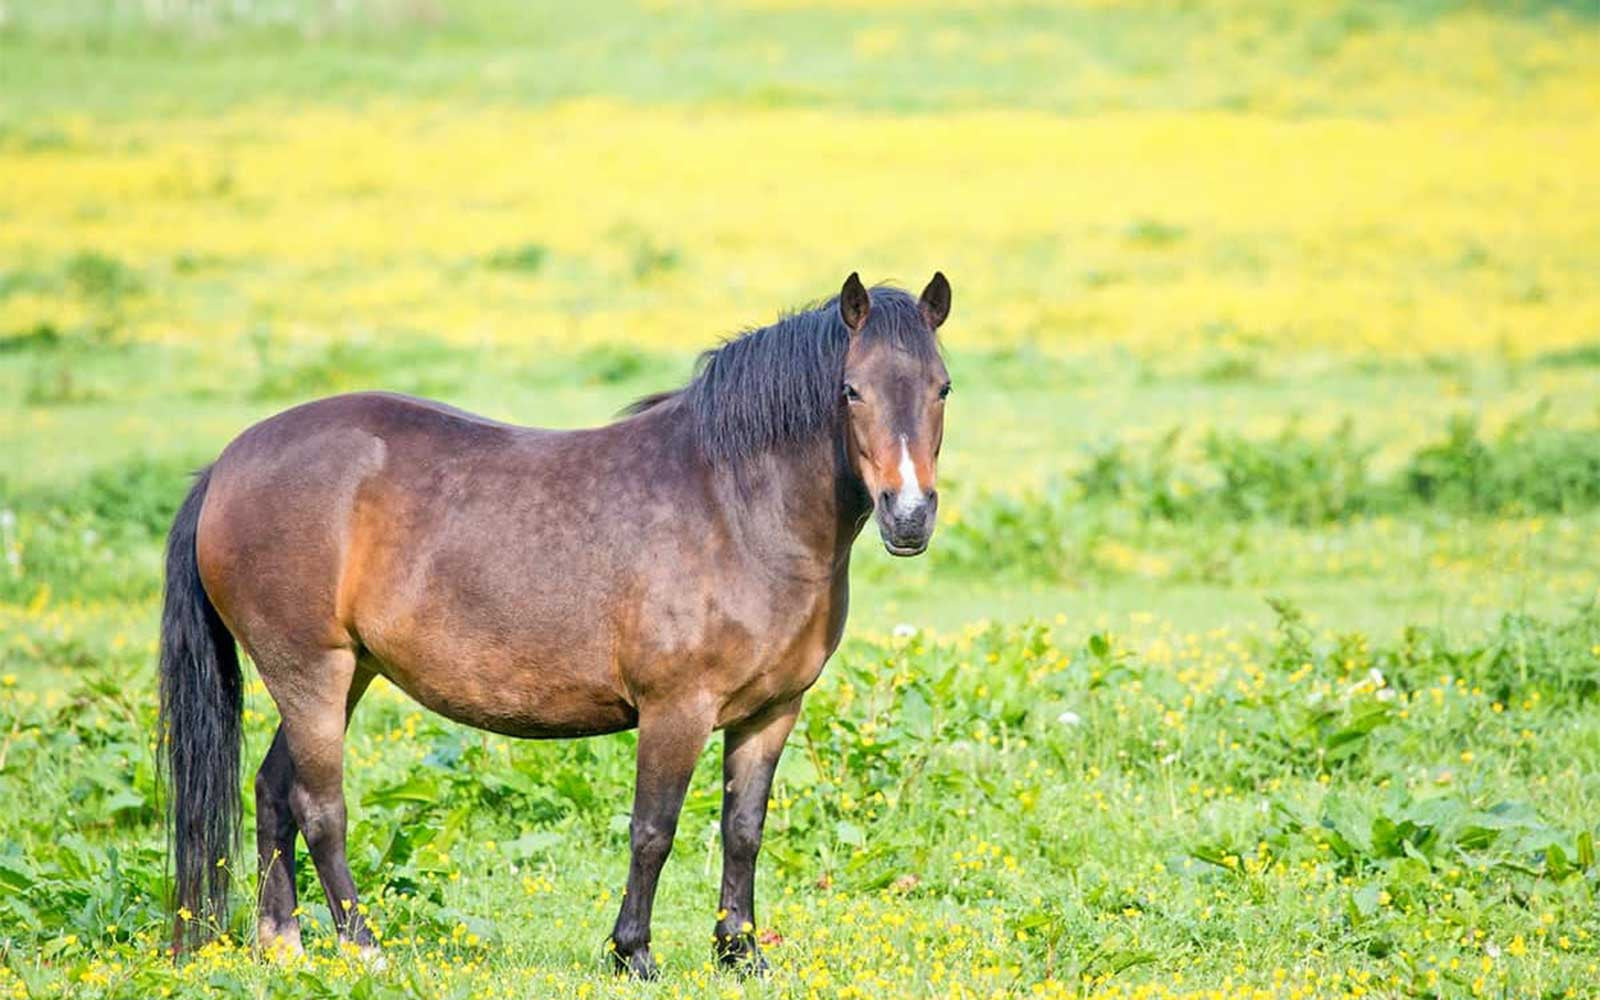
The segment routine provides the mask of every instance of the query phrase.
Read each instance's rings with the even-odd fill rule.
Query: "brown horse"
[[[846,616],[851,545],[870,516],[893,555],[922,553],[933,530],[947,375],[934,334],[949,313],[950,285],[937,273],[918,300],[887,286],[868,291],[853,273],[836,299],[742,335],[703,355],[695,377],[682,389],[645,399],[610,426],[561,433],[503,424],[439,404],[391,394],[354,394],[303,404],[248,428],[198,477],[169,534],[160,662],[177,921],[175,949],[227,921],[228,848],[238,840],[241,683],[235,640],[250,654],[282,718],[256,778],[259,945],[299,949],[294,842],[303,834],[342,941],[373,949],[346,858],[342,739],[351,713],[372,679],[380,674],[429,709],[464,724],[524,738],[576,737],[639,728],[627,889],[610,939],[619,971],[654,976],[649,934],[653,898],[694,765],[713,730],[724,729],[723,877],[715,948],[725,965],[765,968],[752,931],[754,872],[774,769],[807,691],[840,641]]]

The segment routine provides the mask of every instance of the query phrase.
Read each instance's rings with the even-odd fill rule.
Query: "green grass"
[[[1596,943],[1592,825],[1600,734],[1593,705],[1600,618],[1591,608],[1553,622],[1511,614],[1481,635],[1412,630],[1391,643],[1310,628],[1294,606],[1279,605],[1274,628],[1191,641],[1161,630],[1143,639],[1045,625],[982,626],[959,637],[850,642],[812,702],[779,776],[762,878],[778,973],[762,986],[712,976],[719,989],[784,996],[868,981],[889,992],[940,993],[941,974],[991,989],[1045,977],[1118,983],[1161,971],[1169,983],[1288,982],[1326,989],[1370,977],[1388,995],[1451,995],[1482,975],[1507,995],[1558,996],[1591,982]],[[351,860],[389,947],[395,971],[376,975],[341,966],[315,934],[316,982],[327,995],[566,991],[596,980],[625,848],[632,737],[540,744],[493,738],[438,721],[382,686],[362,709],[350,741]],[[228,996],[297,995],[308,985],[231,953],[212,954],[184,972],[153,958],[162,869],[145,650],[75,633],[59,621],[17,623],[5,660],[31,687],[6,690],[6,767],[32,776],[29,814],[58,822],[12,821],[0,863],[11,970],[30,988],[86,979],[85,995],[131,995],[200,985]],[[650,995],[702,990],[715,870],[715,756],[708,754],[685,811],[658,918],[668,980]],[[259,753],[270,737],[270,707],[257,690],[248,710],[250,747]],[[300,885],[314,926],[330,926],[312,878]],[[881,947],[904,957],[880,965]]]

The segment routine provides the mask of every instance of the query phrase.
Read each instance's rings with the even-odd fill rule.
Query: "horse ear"
[[[870,298],[857,273],[853,271],[843,285],[838,301],[839,315],[851,333],[859,333],[867,320],[870,309]]]
[[[942,272],[936,272],[922,293],[919,304],[922,312],[931,329],[937,330],[948,316],[951,304],[951,287]]]

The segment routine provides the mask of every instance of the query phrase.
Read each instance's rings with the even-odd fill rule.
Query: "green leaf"
[[[538,854],[542,854],[559,845],[564,839],[561,834],[554,831],[534,831],[502,844],[502,850],[507,857],[516,861],[521,861]]]
[[[901,700],[901,717],[906,728],[920,736],[926,737],[931,735],[932,710],[925,696],[915,687],[909,687],[903,694]]]
[[[114,814],[127,811],[143,809],[147,804],[146,797],[134,789],[124,789],[107,798],[103,807],[109,812]]]
[[[1381,887],[1376,884],[1370,884],[1361,887],[1352,894],[1352,902],[1357,912],[1363,917],[1372,917],[1379,908]]]
[[[430,774],[421,774],[395,784],[371,790],[362,799],[362,804],[367,807],[376,807],[389,808],[406,803],[432,804],[438,800],[437,781]]]
[[[23,892],[31,888],[34,884],[35,880],[32,872],[23,869],[18,862],[8,859],[0,860],[0,886],[14,892]]]
[[[1575,871],[1564,850],[1557,844],[1552,844],[1546,849],[1545,856],[1546,873],[1553,879],[1560,881]]]
[[[1135,966],[1147,964],[1157,961],[1157,957],[1154,953],[1147,951],[1124,950],[1107,954],[1103,960],[1106,973],[1115,975]]]
[[[1230,871],[1234,870],[1227,862],[1227,852],[1222,848],[1210,845],[1199,845],[1190,849],[1188,854],[1197,860]]]

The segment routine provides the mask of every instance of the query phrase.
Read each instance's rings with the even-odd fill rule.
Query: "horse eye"
[[[850,402],[858,402],[862,399],[859,392],[854,385],[847,383],[843,386],[843,394],[845,399]]]
[[[939,390],[938,396],[941,400],[947,398],[951,391],[952,387],[950,383],[945,383]]]

